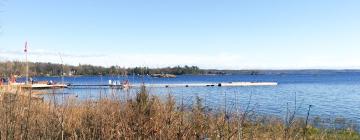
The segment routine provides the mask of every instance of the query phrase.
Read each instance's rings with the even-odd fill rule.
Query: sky
[[[202,68],[219,69],[360,69],[360,1],[356,0],[214,0],[60,0],[0,0],[0,61],[13,60],[25,61],[24,49],[25,40],[29,45],[29,60],[35,62],[45,62],[62,63],[74,65],[83,64],[89,64],[105,66],[117,65],[127,67],[143,66],[154,67],[159,67],[183,65],[196,65]]]

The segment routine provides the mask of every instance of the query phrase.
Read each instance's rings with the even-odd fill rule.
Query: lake
[[[64,77],[65,83],[80,84],[107,84],[109,80],[120,80],[127,79],[133,84],[138,84],[143,82],[146,84],[151,84],[172,83],[176,84],[205,83],[234,82],[244,81],[245,82],[278,82],[279,86],[221,87],[191,87],[169,88],[148,88],[150,94],[165,98],[170,94],[174,97],[178,104],[183,103],[190,106],[194,103],[196,97],[200,97],[207,108],[217,110],[242,111],[248,106],[255,109],[256,113],[284,117],[288,108],[294,111],[294,103],[296,99],[297,112],[298,116],[305,117],[309,105],[314,105],[311,109],[311,118],[318,116],[329,119],[341,118],[345,118],[354,122],[360,125],[360,73],[349,73],[325,74],[321,74],[315,75],[309,74],[257,75],[223,75],[209,76],[201,75],[197,76],[189,75],[178,76],[177,78],[155,78],[144,76],[130,76],[126,77],[118,76],[91,76],[69,77]],[[120,90],[116,90],[108,88],[89,88],[85,89],[81,88],[71,88],[63,90],[48,91],[54,92],[57,100],[69,97],[75,97],[82,100],[91,99],[97,99],[114,95],[123,98],[131,98],[139,89],[136,88],[129,91]],[[35,77],[34,79],[40,81],[48,80],[61,81],[61,77]],[[51,100],[55,96],[49,95],[43,95],[47,100]]]

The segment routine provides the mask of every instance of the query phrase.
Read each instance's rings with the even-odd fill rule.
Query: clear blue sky
[[[356,0],[241,0],[231,1],[221,0],[215,1],[209,0],[62,0],[2,0],[0,7],[0,60],[24,60],[23,49],[25,40],[29,42],[29,55],[31,61],[54,62],[61,63],[58,53],[62,54],[65,63],[72,64],[86,63],[106,66],[113,65],[128,66],[143,66],[158,67],[178,65],[197,65],[204,68],[235,69],[290,69],[313,68],[360,68],[360,1]]]

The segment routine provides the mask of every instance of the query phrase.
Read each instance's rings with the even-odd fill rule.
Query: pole
[[[25,48],[26,46],[25,56],[26,54],[26,82],[24,83],[28,84],[29,80],[29,72],[28,59],[28,55],[27,46],[27,42]]]
[[[63,85],[64,83],[64,65],[61,53],[59,53],[60,58],[61,62],[62,69],[61,72],[61,81]]]

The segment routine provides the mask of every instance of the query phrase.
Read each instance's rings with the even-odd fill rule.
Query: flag
[[[28,45],[26,40],[25,45],[24,52],[26,53],[28,50]]]

